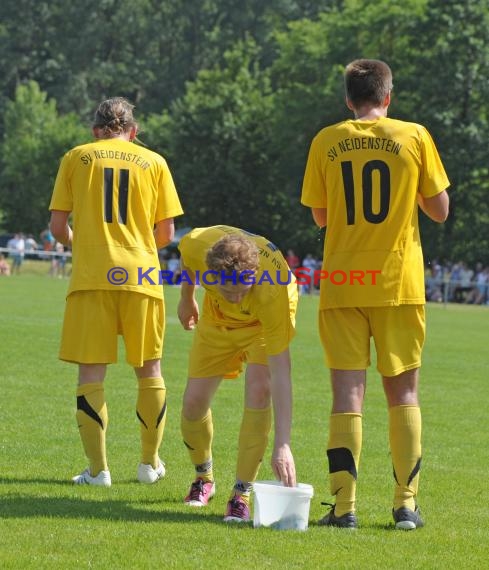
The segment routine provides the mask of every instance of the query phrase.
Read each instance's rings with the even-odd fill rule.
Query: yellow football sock
[[[329,463],[330,483],[331,494],[336,496],[335,511],[335,516],[341,516],[346,513],[355,511],[356,485],[359,462],[362,444],[362,415],[357,413],[340,413],[330,415],[330,427],[327,454]]]
[[[419,480],[419,472],[421,464],[421,412],[418,406],[402,405],[389,408],[389,440],[396,484],[394,496],[394,510],[404,506],[414,511],[416,505],[416,498]]]
[[[241,497],[244,503],[249,507],[250,507],[251,495],[251,491],[247,492],[243,492],[239,491],[235,488],[234,487],[230,495],[229,500],[231,500],[237,493]]]
[[[143,378],[138,380],[138,395],[136,409],[137,416],[140,422],[141,447],[142,451],[141,462],[145,464],[151,464],[153,468],[157,469],[159,461],[159,456],[158,452],[162,441],[166,420],[166,390],[163,378],[159,377],[157,378]]]
[[[213,481],[212,449],[213,429],[212,413],[210,408],[207,413],[203,418],[193,421],[186,419],[182,412],[181,421],[181,432],[183,436],[185,446],[187,447],[191,460],[195,467],[197,476],[206,481]]]
[[[237,466],[236,477],[238,481],[249,483],[255,481],[268,444],[268,437],[271,429],[272,421],[272,414],[271,407],[261,409],[245,408],[240,429]]]
[[[77,397],[77,408],[76,417],[81,438],[85,453],[89,461],[90,474],[94,477],[98,475],[102,470],[108,470],[106,455],[105,436],[108,423],[108,416],[104,393],[104,388],[102,383],[91,383],[78,386],[76,393]]]

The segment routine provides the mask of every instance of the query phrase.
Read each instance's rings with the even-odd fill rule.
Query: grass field
[[[358,483],[358,515],[361,527],[357,532],[318,527],[314,522],[326,512],[320,501],[327,500],[326,428],[330,402],[329,384],[316,331],[317,296],[300,299],[297,336],[293,343],[294,419],[292,446],[300,481],[314,486],[309,529],[306,533],[224,525],[221,518],[234,477],[237,438],[242,402],[242,381],[223,383],[214,404],[215,435],[214,454],[218,493],[207,509],[194,511],[181,503],[193,474],[179,431],[180,404],[186,377],[186,360],[192,334],[181,330],[175,315],[178,289],[165,289],[168,318],[163,369],[168,389],[168,420],[161,454],[167,465],[167,478],[153,486],[142,486],[134,480],[139,456],[139,430],[135,412],[136,383],[130,368],[123,361],[109,368],[106,391],[109,409],[108,452],[113,484],[110,489],[72,487],[69,478],[86,467],[74,417],[76,367],[56,360],[67,281],[52,279],[43,273],[0,278],[1,317],[0,322],[0,568],[112,569],[197,568],[407,568],[432,569],[488,567],[489,489],[486,471],[489,464],[488,430],[485,415],[487,398],[489,309],[484,307],[428,306],[428,333],[421,383],[424,452],[420,496],[426,527],[411,533],[393,532],[391,522],[392,471],[388,453],[386,408],[377,375],[371,370],[364,414],[364,445]],[[271,480],[270,447],[258,478]]]

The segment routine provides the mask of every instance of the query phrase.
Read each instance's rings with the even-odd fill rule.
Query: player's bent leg
[[[248,408],[252,408],[256,409],[261,408],[269,408],[271,401],[271,382],[269,368],[267,365],[253,363],[247,364],[245,379],[245,406]]]
[[[210,407],[213,397],[221,381],[221,377],[213,377],[211,378],[189,378],[184,395],[181,419],[181,430],[184,442],[195,469],[196,478],[191,485],[184,502],[190,506],[200,507],[206,506],[215,493],[215,487],[213,471],[212,452],[213,427],[212,414]]]
[[[242,419],[239,436],[237,468],[236,473],[237,481],[251,483],[255,480],[268,444],[268,440],[272,424],[272,410],[270,406],[262,409],[245,408]]]
[[[270,406],[262,409],[245,408],[242,420],[239,437],[238,455],[236,475],[236,481],[229,499],[224,519],[225,522],[248,522],[250,518],[250,499],[252,488],[252,483],[255,481],[268,444],[268,439],[272,424],[272,411]]]
[[[270,385],[270,375],[268,366],[261,364],[249,363],[246,370],[245,389],[245,404],[239,436],[236,480],[229,500],[224,518],[224,522],[248,522],[250,518],[250,502],[252,483],[255,481],[267,447],[272,424],[271,396]]]
[[[192,421],[186,419],[182,412],[181,421],[181,430],[184,443],[187,448],[191,462],[193,463],[195,471],[195,479],[191,485],[188,493],[184,500],[186,504],[197,507],[206,506],[208,502],[215,494],[215,487],[213,470],[212,451],[213,428],[212,413],[210,408],[202,419]]]
[[[217,376],[206,378],[188,378],[187,385],[183,397],[182,414],[185,418],[191,421],[202,419],[209,409],[213,398],[221,382],[222,378]]]
[[[239,434],[235,492],[244,496],[248,505],[251,488],[251,484],[256,478],[267,447],[272,424],[271,396],[270,375],[268,366],[254,363],[249,363],[246,370],[245,387],[245,405]]]

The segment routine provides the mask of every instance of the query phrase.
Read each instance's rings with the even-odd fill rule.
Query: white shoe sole
[[[417,528],[415,523],[411,521],[401,521],[397,523],[396,522],[395,528],[401,530],[413,530]]]
[[[139,482],[143,484],[151,484],[155,483],[164,477],[166,473],[165,465],[161,461],[157,469],[155,469],[150,465],[143,464],[139,464],[138,469],[137,477]]]
[[[208,506],[198,501],[186,501],[185,503],[187,506],[201,508],[206,506]]]
[[[78,485],[86,485],[106,487],[111,487],[111,479],[110,472],[104,470],[95,477],[90,476],[88,468],[82,473],[72,478],[73,484]]]
[[[250,519],[245,519],[247,520],[237,517],[229,516],[225,516],[223,520],[225,522],[236,523],[240,524],[241,523],[246,523],[250,522]]]

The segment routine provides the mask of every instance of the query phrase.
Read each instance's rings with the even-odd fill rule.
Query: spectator
[[[18,233],[8,242],[7,248],[9,248],[12,258],[12,262],[11,273],[13,274],[15,273],[20,274],[20,268],[23,262],[25,253],[25,241],[22,234]]]
[[[167,268],[171,273],[171,280],[174,285],[179,283],[181,275],[180,259],[176,253],[171,253],[170,257],[167,263]]]
[[[446,285],[445,278],[448,274],[446,269],[436,260],[433,260],[433,262],[429,263],[425,271],[426,297],[426,301],[441,302],[444,298],[444,293]]]
[[[439,302],[443,300],[443,297],[440,285],[436,281],[433,276],[431,267],[427,266],[425,270],[426,300],[428,301]]]
[[[460,269],[459,280],[457,280],[457,284],[455,285],[454,292],[453,301],[460,303],[464,302],[468,294],[473,287],[472,280],[474,275],[474,271],[468,268],[467,264],[464,262],[460,262]]]
[[[42,249],[46,252],[50,252],[54,249],[56,241],[49,227],[41,232],[40,236],[42,243]],[[46,260],[49,256],[46,255],[42,257]]]
[[[300,266],[300,260],[299,258],[292,249],[288,249],[285,258],[290,268],[293,272]]]
[[[317,263],[316,259],[311,255],[313,254],[308,253],[302,262],[302,266],[306,271],[301,272],[307,280],[306,274],[310,277],[307,283],[301,286],[301,293],[312,294],[314,287],[314,272],[317,267]]]
[[[158,250],[158,257],[160,265],[160,269],[163,270],[167,270],[168,268],[168,258],[167,253],[168,253],[166,248],[165,248]]]
[[[35,252],[38,248],[39,247],[32,234],[29,234],[25,240],[25,252],[27,253],[31,252]]]
[[[484,269],[482,263],[477,263],[474,281],[474,286],[470,292],[467,295],[465,302],[469,304],[482,304],[486,301],[486,297],[488,288],[489,278],[489,266]]]
[[[65,248],[63,244],[59,242],[56,242],[55,247],[55,255],[52,256],[51,265],[50,276],[55,277],[62,278],[66,276],[66,257]]]
[[[0,275],[6,276],[10,276],[10,266],[6,260],[4,254],[0,252]]]

